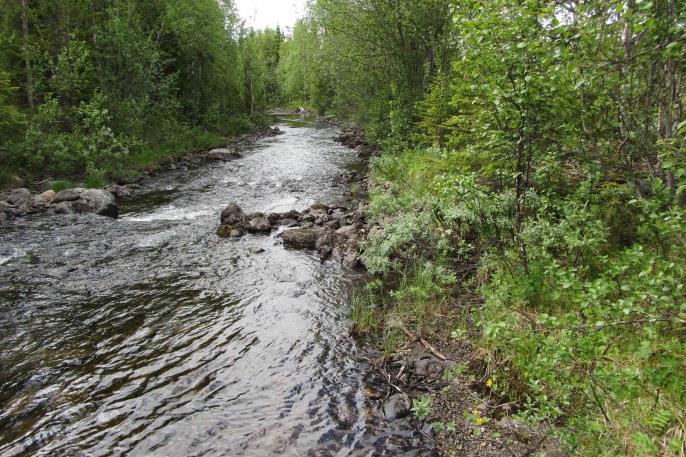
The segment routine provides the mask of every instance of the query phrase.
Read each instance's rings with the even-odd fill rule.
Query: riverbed
[[[0,227],[0,455],[124,455],[159,456],[221,455],[252,456],[283,455],[392,455],[417,445],[415,433],[405,425],[386,425],[361,392],[366,367],[358,362],[356,345],[348,333],[349,294],[364,275],[305,252],[285,249],[276,232],[269,236],[249,235],[239,239],[221,239],[215,234],[222,208],[234,200],[247,212],[281,212],[305,209],[314,203],[346,204],[346,185],[336,183],[335,176],[358,162],[355,152],[334,142],[336,130],[327,126],[282,121],[278,125],[284,134],[241,147],[242,158],[227,162],[210,162],[166,172],[146,180],[133,197],[120,202],[121,217],[116,220],[92,215],[30,216]]]

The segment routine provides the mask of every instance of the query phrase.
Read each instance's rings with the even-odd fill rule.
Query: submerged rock
[[[217,235],[222,238],[237,238],[242,235],[242,231],[238,228],[232,225],[226,224],[220,226],[217,231]]]

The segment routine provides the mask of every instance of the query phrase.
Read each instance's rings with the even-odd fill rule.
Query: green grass
[[[75,187],[74,183],[70,181],[66,180],[57,180],[55,181],[51,181],[48,185],[50,189],[56,192]]]
[[[350,318],[352,322],[352,326],[351,330],[354,335],[361,336],[371,331],[377,324],[377,320],[373,304],[369,301],[369,296],[361,293],[354,293],[351,300],[351,314]]]
[[[226,143],[226,138],[215,133],[200,131],[176,136],[158,144],[142,146],[139,150],[130,157],[127,171],[138,171],[158,165],[172,158],[180,157],[190,152],[199,151],[221,146]]]
[[[130,155],[117,164],[115,169],[105,168],[89,174],[79,174],[75,173],[69,176],[61,176],[57,173],[42,169],[38,172],[19,171],[4,167],[0,171],[0,189],[24,186],[33,187],[30,183],[34,180],[40,180],[47,175],[56,178],[47,183],[47,188],[57,191],[81,185],[90,188],[101,188],[110,180],[114,180],[121,177],[135,177],[143,171],[151,169],[192,152],[196,152],[224,146],[227,142],[227,137],[211,132],[187,129],[180,129],[177,133],[171,136],[164,136],[157,142],[150,140],[132,148]]]

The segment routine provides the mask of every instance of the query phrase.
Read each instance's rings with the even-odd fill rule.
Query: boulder
[[[336,229],[336,233],[349,238],[355,236],[357,233],[357,228],[353,225],[348,225],[342,227],[337,230]]]
[[[278,213],[272,213],[268,214],[267,218],[271,224],[278,224],[282,217],[282,214]]]
[[[131,196],[131,191],[129,187],[124,185],[114,184],[106,187],[105,189],[113,194],[117,198],[122,198]]]
[[[32,197],[32,198],[30,207],[32,211],[40,211],[46,209],[49,205],[49,203],[47,202],[38,195],[36,195]]]
[[[220,217],[222,225],[235,225],[241,222],[244,217],[244,214],[241,208],[235,202],[231,202],[222,212]]]
[[[321,212],[328,213],[329,209],[330,208],[326,205],[322,204],[314,204],[309,208],[310,212]]]
[[[8,203],[13,206],[19,207],[25,205],[30,205],[33,195],[28,189],[22,188],[11,190],[3,194],[2,200],[4,200]]]
[[[329,259],[331,256],[333,250],[332,248],[328,246],[324,246],[319,250],[320,256],[320,260],[323,262]]]
[[[329,215],[331,219],[340,219],[344,218],[346,214],[344,210],[340,208],[337,208],[329,211]]]
[[[295,210],[292,210],[288,212],[283,214],[282,213],[282,218],[285,219],[291,219],[298,220],[298,219],[301,215],[301,213]]]
[[[247,223],[243,224],[244,228],[249,232],[254,233],[269,233],[272,228],[271,224],[267,218],[262,216],[258,216],[250,219]]]
[[[69,201],[65,201],[56,204],[51,207],[52,208],[53,208],[55,214],[72,214],[74,213],[74,209],[72,207],[73,202]]]
[[[411,360],[411,362],[413,369],[415,375],[421,378],[437,379],[441,376],[444,370],[443,363],[432,354],[426,353],[418,353]]]
[[[224,148],[218,148],[210,151],[205,154],[206,158],[210,160],[227,161],[237,159],[242,157],[238,152],[234,151]]]
[[[56,195],[55,191],[51,190],[48,190],[37,196],[40,198],[48,204],[52,203],[55,199]]]
[[[79,199],[84,189],[80,188],[75,188],[71,189],[66,189],[56,193],[52,203],[56,204],[68,201],[75,201]]]
[[[408,415],[411,409],[411,402],[409,396],[403,393],[396,393],[388,398],[383,405],[384,416],[390,421],[394,421]]]
[[[277,222],[279,226],[292,227],[296,226],[298,225],[298,221],[294,219],[286,218],[282,219],[281,219]]]
[[[370,228],[368,236],[368,239],[379,238],[383,237],[384,233],[384,232],[383,228],[377,225],[375,225]]]
[[[335,230],[339,229],[341,227],[341,223],[339,219],[335,219],[327,221],[322,224],[326,227]]]
[[[314,249],[316,246],[317,239],[320,233],[319,231],[310,229],[294,229],[285,231],[281,235],[286,246],[297,248],[310,249]]]
[[[326,232],[317,238],[315,246],[316,250],[320,250],[326,247],[333,249],[334,247],[343,243],[346,241],[345,237],[336,233]]]
[[[114,218],[118,218],[118,209],[114,195],[106,190],[100,189],[85,189],[80,194],[80,198],[73,203],[73,207],[77,212],[84,213],[92,212],[98,215]]]
[[[360,258],[356,251],[348,251],[343,258],[342,263],[345,267],[352,269],[358,268],[360,265]]]

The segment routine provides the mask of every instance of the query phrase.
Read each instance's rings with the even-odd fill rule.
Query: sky
[[[234,0],[240,15],[245,21],[247,25],[257,29],[263,29],[267,27],[275,28],[278,24],[283,29],[292,27],[297,19],[302,17],[305,7],[306,0]]]

